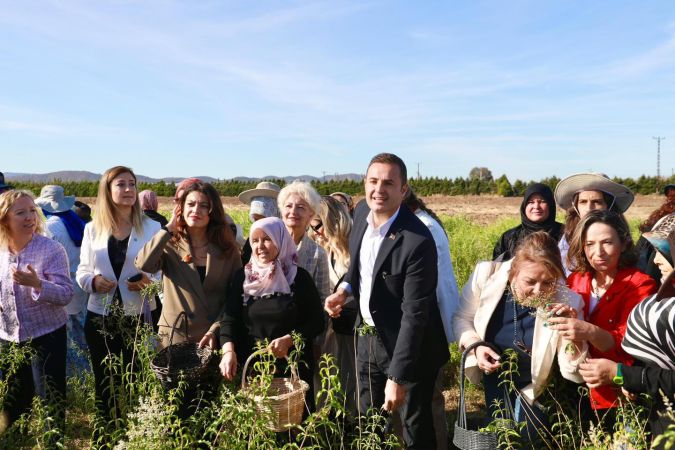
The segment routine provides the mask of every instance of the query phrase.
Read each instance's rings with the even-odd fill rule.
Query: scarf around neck
[[[264,263],[258,260],[254,250],[249,261],[244,268],[245,275],[243,290],[245,299],[254,296],[258,297],[278,293],[289,294],[297,273],[297,253],[295,243],[280,218],[273,217],[257,220],[251,227],[249,237],[258,229],[262,230],[272,241],[279,252],[275,260],[269,263]]]

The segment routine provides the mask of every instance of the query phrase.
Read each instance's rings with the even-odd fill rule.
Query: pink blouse
[[[70,276],[68,258],[62,245],[57,242],[36,233],[30,242],[16,255],[11,253],[6,249],[0,249],[0,339],[7,341],[20,342],[47,334],[58,329],[66,324],[67,318],[65,307],[71,300],[74,291]],[[17,267],[26,272],[29,263],[42,281],[42,288],[39,290],[32,287],[20,285],[12,280],[11,267]]]

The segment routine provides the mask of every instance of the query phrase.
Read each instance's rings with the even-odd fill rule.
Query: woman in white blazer
[[[134,260],[138,252],[160,228],[159,223],[144,217],[139,206],[135,175],[129,167],[117,166],[106,171],[100,180],[94,220],[86,225],[81,248],[80,263],[77,270],[76,279],[81,288],[89,294],[87,315],[85,321],[85,335],[90,352],[95,381],[96,406],[106,424],[119,413],[116,407],[114,392],[109,390],[111,380],[114,384],[122,382],[120,376],[110,379],[104,360],[109,354],[121,358],[125,366],[131,361],[136,326],[139,320],[150,318],[150,312],[156,308],[154,298],[142,299],[140,293],[141,289],[151,282],[148,274],[139,271],[134,265]],[[111,311],[122,308],[121,320],[118,314],[111,316]]]
[[[527,421],[526,431],[531,439],[537,439],[537,433],[546,428],[546,418],[534,400],[543,392],[556,354],[561,373],[565,378],[578,383],[584,381],[578,372],[578,365],[586,357],[587,343],[566,340],[547,326],[546,319],[550,314],[581,318],[583,314],[583,299],[566,287],[560,254],[555,241],[544,232],[536,232],[527,236],[518,247],[512,260],[504,262],[480,262],[462,291],[460,306],[453,319],[453,328],[462,350],[476,342],[485,341],[494,345],[503,352],[510,347],[518,356],[519,374],[512,378],[518,392],[509,392],[509,400],[515,409],[516,421]],[[499,387],[500,355],[488,346],[479,346],[466,360],[466,376],[475,384],[480,383],[482,374],[487,405],[491,413],[496,409],[495,399],[504,404],[505,397],[503,388]],[[525,305],[540,305],[537,309]]]

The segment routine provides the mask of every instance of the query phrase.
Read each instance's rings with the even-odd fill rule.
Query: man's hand
[[[347,295],[344,289],[338,288],[336,292],[327,297],[324,306],[324,310],[328,313],[330,317],[335,318],[339,317],[341,313],[342,309],[347,298]]]
[[[394,412],[402,405],[405,400],[406,390],[405,386],[397,383],[390,379],[388,379],[385,388],[385,395],[384,404],[382,405],[382,409],[390,413]]]

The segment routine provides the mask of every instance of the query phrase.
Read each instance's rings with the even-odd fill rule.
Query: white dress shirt
[[[359,264],[360,308],[361,315],[365,323],[371,326],[375,326],[370,311],[369,303],[372,289],[374,265],[381,245],[387,235],[390,228],[399,213],[399,208],[387,221],[378,227],[374,225],[372,210],[368,215],[366,220],[368,224],[361,243]]]

